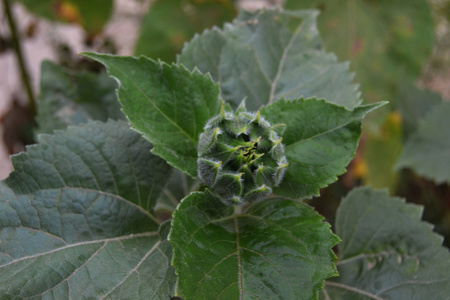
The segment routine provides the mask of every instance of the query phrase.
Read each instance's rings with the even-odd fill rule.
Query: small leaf
[[[323,98],[352,109],[361,102],[357,86],[351,83],[353,76],[348,70],[348,63],[338,63],[335,55],[324,52],[316,26],[316,19],[317,13],[312,11],[281,11],[277,9],[264,9],[253,13],[242,11],[239,16],[232,24],[228,24],[222,29],[214,28],[194,37],[190,42],[186,44],[178,61],[190,68],[198,67],[203,73],[209,72],[213,78],[221,84],[221,93],[222,98],[233,103],[235,107],[239,105],[243,98],[247,97],[246,105],[249,110],[256,110],[262,105],[273,103],[283,96],[287,99],[306,98],[312,97]]]
[[[67,69],[60,66],[49,61],[44,61],[41,66],[40,94],[38,101],[38,114],[36,118],[39,125],[38,133],[51,133],[56,129],[64,129],[69,125],[75,125],[84,123],[91,119],[105,121],[109,118],[116,120],[124,119],[115,93],[116,83],[104,73],[96,74],[85,72],[79,72]]]
[[[138,134],[130,130],[126,122],[111,122],[105,123],[93,122],[77,127],[70,127],[65,131],[58,131],[53,135],[39,135],[39,144],[27,148],[27,152],[12,157],[15,170],[5,181],[0,182],[0,295],[7,298],[76,298],[121,297],[133,299],[167,299],[172,296],[175,282],[174,270],[170,266],[171,248],[166,239],[168,223],[159,228],[159,222],[154,216],[153,207],[164,185],[164,178],[169,176],[170,168],[163,160],[149,153],[150,145]]]
[[[318,194],[320,189],[337,180],[337,176],[342,174],[346,171],[346,167],[354,156],[361,134],[361,122],[367,113],[384,104],[384,102],[372,105],[359,106],[352,111],[340,106],[320,100],[312,99],[299,99],[291,101],[281,100],[261,109],[261,113],[271,124],[283,123],[287,125],[280,128],[280,134],[283,138],[288,165],[286,173],[279,187],[274,188],[274,193],[294,199],[299,198],[309,198]]]
[[[447,299],[450,294],[450,255],[447,248],[441,246],[443,238],[432,232],[432,226],[420,221],[422,213],[422,208],[412,204],[405,204],[405,200],[394,197],[390,197],[386,191],[376,191],[369,188],[360,188],[354,190],[343,200],[337,213],[336,226],[336,232],[342,239],[338,252],[339,260],[336,264],[339,271],[340,277],[326,282],[325,288],[322,292],[322,299],[396,299],[400,300],[419,299]]]
[[[450,103],[443,103],[434,106],[424,118],[419,123],[419,127],[416,133],[411,136],[405,144],[404,149],[397,163],[397,168],[402,168],[407,167],[412,169],[420,175],[433,180],[438,184],[445,183],[450,183],[450,167],[449,169],[450,157]]]
[[[323,285],[324,279],[337,275],[333,263],[335,256],[331,249],[338,241],[337,237],[331,233],[329,224],[322,222],[324,218],[304,203],[282,199],[272,198],[258,202],[239,215],[233,214],[233,207],[227,207],[217,198],[208,193],[197,192],[191,194],[182,201],[174,215],[169,240],[175,249],[173,263],[178,276],[178,288],[177,295],[187,299],[314,299]]]
[[[197,147],[199,135],[208,119],[219,113],[221,104],[218,98],[219,90],[218,85],[214,84],[209,75],[203,75],[195,69],[192,73],[182,66],[170,65],[143,57],[139,58],[114,56],[110,55],[91,53],[84,53],[85,56],[97,60],[105,65],[110,75],[118,80],[120,84],[117,93],[124,112],[135,130],[139,132],[154,145],[152,152],[166,160],[169,164],[193,177],[197,176]]]

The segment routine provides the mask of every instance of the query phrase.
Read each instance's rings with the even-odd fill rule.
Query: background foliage
[[[284,95],[293,98],[318,96],[353,109],[363,101],[391,100],[389,107],[369,120],[356,158],[339,181],[321,192],[321,197],[310,201],[334,227],[334,232],[343,240],[338,247],[339,259],[336,264],[341,277],[327,281],[320,295],[322,299],[384,298],[409,299],[408,292],[442,298],[448,294],[448,251],[438,246],[443,242],[426,223],[419,222],[423,210],[396,197],[366,188],[356,189],[344,198],[336,216],[336,209],[341,197],[361,183],[375,187],[388,188],[391,194],[406,197],[409,201],[425,205],[424,218],[436,224],[436,231],[444,234],[448,246],[450,233],[450,177],[446,162],[450,160],[447,132],[449,111],[446,98],[418,86],[417,81],[433,49],[434,24],[429,2],[422,0],[414,0],[406,9],[400,1],[346,1],[338,4],[333,1],[285,1],[286,8],[318,9],[321,13],[307,12],[291,13],[278,19],[262,14],[259,24],[252,24],[252,13],[242,13],[235,22],[220,29],[210,27],[232,19],[237,10],[231,1],[174,1],[156,1],[144,18],[134,53],[184,64],[189,70],[198,65],[200,72],[210,72],[212,80],[221,82],[221,91],[198,72],[188,75],[195,79],[197,95],[217,95],[237,106],[245,95],[250,109],[274,102],[279,106],[287,105],[282,101],[275,102]],[[67,125],[87,124],[40,137],[39,144],[13,159],[16,171],[0,185],[2,196],[2,239],[7,242],[1,255],[4,295],[57,296],[70,290],[79,292],[86,296],[127,294],[131,297],[171,296],[175,285],[175,274],[169,263],[172,253],[167,237],[169,225],[158,220],[168,218],[180,199],[199,186],[193,180],[159,160],[161,173],[156,176],[131,157],[152,162],[157,158],[147,152],[152,147],[137,134],[129,134],[128,126],[122,121],[93,122],[89,120],[124,119],[114,98],[116,83],[103,73],[95,74],[65,69],[48,62],[42,64],[38,120],[40,132],[50,133],[55,129],[65,129]],[[101,10],[95,8],[97,2],[47,1],[34,2],[22,0],[25,6],[38,15],[54,20],[79,23],[89,36],[99,36],[112,11],[112,0]],[[228,218],[230,211],[204,212],[193,228],[183,228],[189,220],[188,212],[203,204],[202,194],[192,194],[177,213],[174,224],[183,234],[172,234],[171,243],[181,245],[198,225],[216,231],[214,218]],[[124,273],[107,284],[99,277],[87,288],[72,283],[95,269],[98,276],[109,271],[100,267],[114,259],[115,255],[127,257],[119,269]],[[241,219],[227,219],[218,226],[226,240],[237,226],[244,234],[249,226],[246,218],[258,217],[261,213],[256,205]],[[127,58],[122,64],[150,65],[155,69],[161,68],[175,82],[180,74],[187,75],[187,70],[180,66]],[[247,253],[243,261],[248,276],[258,276],[251,267],[252,255],[264,251],[261,257],[280,260],[277,255],[256,247],[242,244]],[[80,214],[80,207],[92,207],[96,211],[111,207],[107,214],[92,213],[80,233],[69,227]],[[285,201],[277,207],[268,199],[267,209],[310,213],[322,220],[305,206]],[[62,256],[71,258],[38,289],[38,278],[47,278],[45,266],[62,260]],[[183,257],[184,253],[175,253],[175,266],[180,269],[188,261],[198,263],[203,257]],[[138,279],[142,272],[158,267],[164,273],[144,275],[155,279],[153,285]],[[49,248],[31,250],[32,237],[45,239]],[[286,289],[275,292],[286,297],[307,297],[287,288],[290,284],[286,279]],[[62,222],[59,229],[48,220],[56,209]],[[187,278],[179,287],[188,295],[190,291],[194,278]],[[247,278],[238,293],[254,291],[253,282]],[[158,150],[158,141],[147,137],[155,146],[153,153],[168,157],[174,154]],[[191,40],[176,59],[185,41],[206,27],[211,28]],[[267,116],[277,116],[277,106],[264,108]],[[197,289],[211,289],[216,285],[206,279]],[[361,86],[362,97],[348,69],[354,71]],[[118,93],[125,108],[131,103],[123,91]],[[223,270],[235,270],[238,266],[224,260]],[[387,217],[381,210],[397,221],[376,224]],[[256,239],[249,234],[242,241],[251,245]],[[145,136],[147,131],[137,123],[132,125]],[[8,276],[19,266],[25,268],[16,276]],[[395,269],[396,283],[385,274]],[[25,207],[31,202],[36,203],[35,213]],[[440,6],[440,15],[448,15],[448,7]],[[92,149],[92,154],[85,157],[80,149]],[[325,278],[335,274],[331,269],[321,275]],[[172,179],[167,183],[158,182],[161,176]],[[217,257],[208,257],[210,265],[218,262]],[[135,85],[145,73],[129,81]],[[201,247],[201,240],[194,240],[192,247]],[[184,169],[195,175],[195,167],[189,166]],[[329,236],[329,248],[338,241]],[[315,26],[316,17],[324,46]],[[211,114],[218,109],[217,102],[212,105]],[[180,165],[179,161],[168,159],[172,165]],[[27,229],[18,225],[27,219]],[[286,265],[280,274],[290,274]],[[148,192],[148,186],[162,187]],[[233,252],[223,252],[218,260]],[[366,226],[359,227],[364,216]],[[90,166],[98,171],[87,172]],[[25,281],[34,276],[37,281]],[[111,64],[110,72],[117,75]],[[136,113],[129,107],[129,115]],[[265,51],[270,44],[272,52]]]

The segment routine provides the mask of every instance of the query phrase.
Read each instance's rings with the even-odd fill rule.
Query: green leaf
[[[345,300],[358,299],[406,299],[447,299],[450,294],[450,255],[448,249],[441,246],[443,238],[432,232],[432,226],[420,221],[422,213],[422,208],[412,204],[406,204],[402,198],[390,197],[386,191],[376,191],[369,188],[359,188],[354,190],[343,200],[337,213],[336,226],[336,232],[342,239],[338,252],[339,260],[337,264],[340,277],[326,282],[322,295],[322,299],[341,299]]]
[[[171,169],[164,161],[150,153],[151,145],[143,139],[136,133],[131,131],[125,122],[118,122],[110,121],[105,124],[98,122],[90,122],[86,125],[78,127],[71,127],[66,131],[56,131],[54,135],[42,135],[38,136],[39,145],[27,147],[27,152],[12,157],[12,162],[15,170],[5,182],[18,194],[27,194],[37,192],[43,189],[61,189],[65,188],[85,191],[100,191],[104,194],[113,196],[122,201],[125,199],[147,214],[152,214],[155,205],[166,183],[165,176],[169,176]]]
[[[450,128],[450,103],[443,103],[434,106],[424,118],[419,123],[418,131],[410,137],[405,144],[404,149],[397,163],[397,168],[402,168],[407,167],[412,169],[420,175],[435,181],[437,184],[446,183],[450,183],[450,168],[448,167],[450,162],[450,130],[447,129]]]
[[[116,85],[115,81],[105,74],[95,74],[87,72],[79,72],[70,70],[62,67],[49,61],[44,61],[41,65],[40,94],[37,102],[38,106],[38,111],[37,120],[40,133],[51,133],[56,129],[64,129],[69,125],[75,125],[84,123],[91,119],[105,121],[109,118],[116,120],[124,119],[124,115],[120,112],[120,107],[115,94]]]
[[[337,180],[337,176],[345,173],[346,167],[354,156],[361,134],[361,122],[367,113],[384,104],[383,101],[379,104],[360,106],[351,111],[343,107],[322,100],[310,99],[299,99],[291,101],[281,100],[261,109],[261,114],[272,124],[282,123],[287,125],[279,128],[279,132],[283,139],[282,142],[285,146],[285,152],[289,165],[280,186],[274,189],[274,193],[294,199],[299,198],[309,198],[319,194],[319,189]]]
[[[93,35],[100,33],[107,22],[108,21],[113,10],[113,0],[42,0],[38,1],[32,0],[14,0],[21,3],[31,12],[41,17],[54,21],[59,21],[72,23],[76,23],[83,27],[88,34]]]
[[[234,1],[228,0],[215,1],[213,0],[204,1],[188,0],[159,0],[152,4],[151,8],[145,16],[140,27],[140,33],[136,44],[135,55],[144,55],[154,58],[159,58],[167,62],[171,62],[175,60],[176,54],[180,53],[185,42],[192,38],[194,34],[214,25],[219,25],[232,20],[236,13],[234,6]]]
[[[209,72],[213,78],[221,84],[221,97],[237,106],[243,98],[247,96],[247,107],[251,110],[256,110],[262,105],[273,103],[283,97],[289,99],[317,97],[351,108],[357,106],[360,102],[359,93],[356,85],[351,83],[353,76],[348,70],[348,63],[337,63],[336,56],[327,53],[323,50],[316,26],[316,12],[308,11],[281,11],[277,9],[267,9],[251,13],[243,11],[232,24],[227,24],[223,29],[213,28],[196,37],[184,47],[178,61],[189,68],[197,67],[204,73]]]
[[[324,218],[304,203],[276,198],[270,198],[255,204],[239,215],[233,214],[233,206],[225,207],[220,200],[208,193],[197,192],[191,194],[183,200],[174,215],[169,240],[174,248],[173,264],[178,275],[177,294],[186,299],[314,299],[323,285],[324,279],[337,275],[334,265],[335,256],[331,249],[339,240],[329,229],[330,224],[322,222]]]
[[[197,175],[197,145],[199,136],[208,119],[219,113],[221,103],[218,98],[219,90],[218,85],[213,83],[209,75],[203,75],[195,69],[192,73],[182,66],[170,65],[143,57],[137,58],[116,56],[92,53],[84,53],[85,56],[103,63],[112,77],[116,78],[119,83],[119,88],[117,92],[123,111],[132,124],[133,128],[140,133],[154,145],[152,152],[166,160],[169,164],[193,177]]]
[[[336,53],[340,60],[350,60],[352,70],[357,74],[363,94],[363,98],[373,102],[382,99],[394,99],[397,80],[401,76],[415,78],[419,75],[423,65],[431,53],[434,37],[433,19],[429,1],[425,0],[410,0],[407,5],[403,0],[380,1],[366,0],[345,0],[341,1],[329,0],[286,0],[285,9],[320,9],[320,15],[318,19],[319,30],[324,40],[325,48]]]
[[[442,103],[442,97],[437,93],[427,90],[418,88],[413,82],[402,79],[399,84],[399,89],[395,103],[396,109],[401,113],[403,130],[405,137],[408,137],[415,132],[416,132],[419,125],[419,121],[426,115],[433,106]]]
[[[93,122],[77,127],[70,127],[65,131],[58,131],[53,135],[39,135],[39,145],[29,146],[26,152],[12,157],[15,170],[0,186],[0,294],[4,297],[71,298],[78,299],[91,297],[120,295],[135,299],[166,299],[172,295],[175,281],[174,271],[170,266],[171,247],[165,239],[168,229],[166,224],[158,232],[159,222],[154,216],[153,207],[164,185],[164,179],[171,169],[163,160],[149,153],[150,146],[139,134],[130,130],[126,123],[111,121],[107,123]]]

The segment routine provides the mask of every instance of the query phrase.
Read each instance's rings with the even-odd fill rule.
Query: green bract
[[[226,110],[223,103],[220,114],[210,119],[204,127],[204,132],[200,135],[198,147],[198,177],[208,188],[226,204],[243,205],[264,198],[272,192],[271,188],[277,186],[281,181],[288,165],[285,155],[282,140],[273,129],[279,126],[273,126],[261,116],[260,111],[253,113],[247,112],[242,104],[235,113]]]

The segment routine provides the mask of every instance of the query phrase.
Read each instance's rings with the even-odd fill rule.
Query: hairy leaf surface
[[[210,76],[201,74],[197,69],[191,72],[182,66],[170,65],[143,57],[138,58],[132,57],[124,57],[91,53],[84,53],[87,57],[97,60],[105,65],[110,75],[118,80],[119,86],[117,93],[124,112],[135,130],[139,132],[154,145],[152,152],[163,158],[171,165],[193,177],[197,176],[197,149],[198,137],[207,121],[219,112],[221,103],[218,98],[219,90],[218,85],[214,84]]]
[[[450,183],[450,170],[449,166],[450,160],[450,103],[444,103],[434,106],[424,118],[419,123],[418,131],[410,137],[407,141],[397,164],[397,168],[407,167],[412,169],[419,174],[434,181],[439,184],[444,183]]]
[[[317,13],[312,11],[282,11],[275,9],[268,9],[251,13],[243,11],[232,24],[228,24],[222,29],[215,28],[193,38],[184,48],[178,61],[190,68],[198,67],[204,73],[209,72],[215,80],[221,83],[221,97],[237,106],[243,98],[247,96],[247,107],[251,110],[256,110],[262,105],[273,103],[283,97],[289,99],[317,97],[352,108],[361,103],[357,86],[351,83],[353,76],[348,70],[348,63],[338,63],[335,56],[324,51],[321,42],[316,26],[316,19]]]
[[[401,300],[418,299],[447,299],[450,294],[450,255],[448,249],[441,246],[443,238],[432,232],[432,226],[421,221],[422,207],[406,203],[402,198],[390,197],[386,191],[376,191],[369,188],[360,188],[354,190],[343,200],[337,213],[336,226],[336,232],[342,239],[338,252],[339,260],[336,264],[339,272],[339,277],[326,282],[325,288],[321,294],[321,299],[341,299],[345,300],[360,299],[397,299]]]
[[[279,187],[274,189],[274,193],[295,199],[302,198],[309,198],[318,194],[320,189],[337,180],[337,176],[345,173],[346,167],[355,154],[361,133],[361,122],[367,113],[383,104],[359,106],[352,111],[340,106],[322,100],[310,99],[299,99],[291,101],[281,100],[261,109],[261,114],[272,124],[287,124],[279,128],[279,132],[283,139],[282,141],[285,146],[285,152],[289,165],[285,176]]]
[[[77,127],[70,127],[65,131],[58,131],[53,135],[39,135],[39,145],[29,146],[26,152],[12,157],[15,171],[0,184],[0,295],[8,297],[35,297],[39,299],[54,298],[58,299],[65,298],[81,299],[119,294],[135,299],[166,299],[171,296],[175,280],[174,273],[170,266],[171,248],[166,239],[168,228],[162,228],[159,234],[159,221],[154,217],[153,208],[170,172],[170,168],[163,160],[149,153],[151,145],[138,134],[130,130],[126,123],[111,121],[107,123],[93,122]]]
[[[79,72],[67,69],[60,66],[49,61],[44,61],[41,66],[40,93],[38,101],[38,114],[36,118],[39,126],[38,132],[43,133],[51,133],[57,129],[64,129],[69,125],[75,125],[87,122],[89,120],[96,120],[105,121],[109,118],[117,120],[125,118],[120,109],[120,105],[115,94],[116,84],[113,79],[109,78],[105,73],[97,74],[86,72]]]
[[[322,222],[324,218],[304,203],[276,198],[270,198],[257,203],[238,215],[233,214],[233,206],[225,207],[220,200],[208,193],[197,192],[191,194],[183,200],[174,215],[169,240],[174,248],[174,257],[173,264],[178,275],[177,294],[187,299],[314,299],[323,285],[324,279],[337,275],[334,265],[335,256],[331,249],[339,240],[330,230],[330,224]]]

